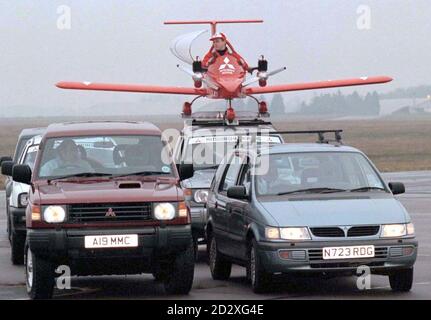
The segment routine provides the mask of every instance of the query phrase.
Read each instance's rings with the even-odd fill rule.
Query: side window
[[[219,187],[219,192],[225,193],[231,187],[236,185],[237,178],[242,165],[241,161],[242,162],[240,157],[235,155],[236,156],[233,156],[230,162],[226,167],[224,175]]]
[[[238,180],[238,185],[246,186],[245,187],[248,193],[250,192],[251,180],[251,168],[249,164],[249,161],[247,161],[242,167],[242,169],[239,181]]]

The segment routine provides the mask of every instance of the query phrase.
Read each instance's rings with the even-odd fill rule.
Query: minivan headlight
[[[413,223],[408,223],[410,224],[396,224],[382,225],[382,229],[381,236],[383,238],[388,238],[401,237],[410,235],[414,235],[414,227]]]
[[[174,206],[170,203],[158,203],[154,208],[154,217],[158,220],[171,220],[175,218],[175,212],[176,210]]]
[[[66,215],[66,210],[64,206],[48,206],[44,209],[43,213],[43,217],[45,222],[50,223],[61,223],[65,221]]]
[[[280,231],[280,235],[282,239],[289,240],[310,240],[311,238],[307,228],[303,227],[291,227],[287,228],[281,228]]]
[[[296,241],[307,240],[311,240],[311,238],[308,229],[305,227],[291,227],[281,228],[271,227],[267,227],[265,230],[265,235],[267,239],[272,240],[292,240]]]

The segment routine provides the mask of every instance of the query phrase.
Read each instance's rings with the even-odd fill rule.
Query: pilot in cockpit
[[[213,43],[210,49],[203,59],[202,62],[202,67],[206,69],[213,63],[215,62],[218,57],[228,55],[236,59],[239,65],[243,67],[244,71],[249,71],[248,65],[244,59],[235,51],[223,33],[215,33],[210,39]]]

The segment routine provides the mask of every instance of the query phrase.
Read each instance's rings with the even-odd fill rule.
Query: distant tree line
[[[314,97],[309,103],[302,102],[298,113],[305,115],[356,115],[371,116],[380,114],[380,107],[379,96],[377,92],[369,93],[362,98],[356,91],[349,95],[343,95],[339,90],[336,94],[325,94]]]

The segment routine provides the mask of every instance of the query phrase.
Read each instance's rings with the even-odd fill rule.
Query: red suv
[[[174,294],[187,294],[192,286],[194,270],[193,247],[189,214],[180,185],[180,180],[193,176],[193,168],[187,165],[181,166],[178,171],[171,161],[171,153],[158,128],[150,123],[140,122],[106,122],[57,123],[49,126],[43,136],[33,171],[26,165],[13,166],[13,180],[31,185],[26,216],[27,235],[25,249],[27,290],[31,298],[51,298],[55,286],[56,268],[61,265],[69,267],[72,275],[103,275],[152,273],[156,279],[163,281],[166,292]]]

